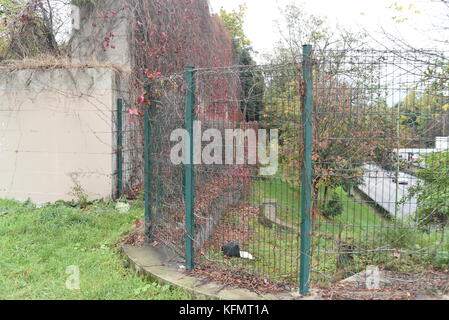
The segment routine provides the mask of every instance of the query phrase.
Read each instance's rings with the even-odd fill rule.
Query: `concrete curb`
[[[152,246],[138,247],[127,245],[121,246],[123,255],[138,274],[165,285],[167,284],[171,286],[183,289],[190,293],[193,298],[203,300],[310,300],[315,298],[313,296],[307,297],[302,297],[298,294],[291,292],[285,292],[274,294],[259,295],[246,289],[234,288],[228,287],[213,281],[206,280],[187,275],[183,270],[176,266],[173,259]]]

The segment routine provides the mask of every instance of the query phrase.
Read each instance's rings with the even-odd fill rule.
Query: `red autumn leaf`
[[[137,98],[137,103],[140,104],[144,103],[145,101],[145,97],[142,95]]]

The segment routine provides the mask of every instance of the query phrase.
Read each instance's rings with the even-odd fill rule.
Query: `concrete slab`
[[[156,248],[149,245],[138,247],[127,245],[123,245],[122,250],[123,254],[138,273],[162,284],[166,284],[183,289],[191,293],[193,298],[211,300],[309,300],[314,298],[314,296],[303,297],[296,293],[286,291],[281,293],[260,295],[245,289],[229,287],[216,282],[195,277],[186,274],[182,267],[182,261],[169,251],[160,248]]]
[[[410,188],[416,185],[419,181],[419,179],[411,175],[401,172],[400,175],[409,183],[406,185],[398,185],[392,180],[394,176],[394,172],[389,172],[373,164],[365,164],[363,168],[365,172],[363,178],[363,184],[357,188],[385,210],[393,217],[401,219],[413,216],[417,210],[418,201],[416,197],[414,197],[401,204],[401,200],[408,195]]]
[[[260,207],[260,211],[264,214],[259,217],[262,219],[261,223],[267,226],[272,226],[273,224],[281,228],[292,230],[299,233],[300,232],[299,227],[288,223],[278,218],[277,213],[277,204],[275,199],[265,199]]]

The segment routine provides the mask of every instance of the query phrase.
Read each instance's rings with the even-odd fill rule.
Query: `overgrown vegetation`
[[[342,199],[341,199],[339,194],[335,191],[334,190],[331,194],[330,199],[323,202],[321,205],[320,213],[325,217],[328,218],[333,218],[338,216],[342,214],[343,212],[343,208]]]
[[[68,17],[63,14],[61,9],[67,5],[67,1],[19,0],[0,0],[0,18],[2,21],[0,28],[0,59],[22,59],[47,54],[59,56],[61,52],[61,47],[57,40],[67,22]]]
[[[250,69],[257,64],[252,57],[255,52],[251,46],[251,42],[244,33],[244,23],[247,6],[241,4],[238,11],[235,10],[228,12],[223,9],[220,10],[220,17],[232,37],[233,44],[236,55],[236,64],[247,68],[240,72],[239,76],[242,89],[242,97],[240,105],[240,109],[246,121],[260,121],[263,110],[264,82],[264,76],[260,71]]]
[[[410,89],[406,97],[393,108],[401,110],[401,117],[400,121],[402,134],[405,138],[409,138],[413,142],[405,141],[402,143],[404,147],[412,148],[432,148],[435,142],[434,137],[441,136],[449,136],[449,104],[444,93],[447,87],[441,86],[435,83],[423,89]],[[420,141],[413,141],[413,137],[421,137]],[[425,77],[429,77],[429,75],[422,77],[425,82]]]
[[[301,113],[297,106],[303,104],[304,86],[296,80],[302,79],[302,52],[304,44],[314,45],[313,87],[315,88],[313,96],[315,116],[313,118],[313,163],[313,194],[316,199],[320,189],[324,187],[324,199],[329,197],[328,191],[339,186],[350,188],[360,184],[363,174],[362,165],[367,162],[385,163],[389,156],[389,152],[394,146],[395,123],[389,115],[386,99],[381,93],[374,95],[370,93],[370,88],[379,84],[381,75],[374,62],[370,63],[369,57],[362,64],[351,56],[351,48],[356,48],[363,45],[366,35],[344,30],[337,31],[329,26],[324,18],[308,14],[302,7],[289,4],[283,12],[284,17],[282,37],[276,47],[275,53],[271,58],[271,62],[296,65],[296,71],[293,67],[287,68],[277,77],[270,81],[265,96],[265,107],[263,119],[270,127],[280,129],[280,159],[285,172],[285,178],[291,183],[298,185],[303,156],[302,144],[302,125]],[[353,143],[361,138],[365,143]]]
[[[426,167],[417,171],[418,176],[422,179],[417,185],[411,188],[408,197],[418,196],[418,206],[417,217],[418,225],[425,228],[430,227],[439,227],[443,228],[449,224],[449,190],[448,186],[449,164],[449,152],[440,152],[426,156],[422,163]]]
[[[98,2],[98,0],[71,0],[71,3],[78,6],[95,6]]]

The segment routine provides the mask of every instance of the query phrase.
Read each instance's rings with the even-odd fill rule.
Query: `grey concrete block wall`
[[[64,69],[43,70],[35,69],[0,73],[0,198],[10,198],[20,200],[30,199],[38,203],[51,202],[59,200],[71,200],[73,188],[78,184],[92,199],[112,197],[115,191],[116,158],[115,153],[115,124],[118,74],[115,70],[107,68]]]
[[[99,0],[99,4],[94,7],[82,7],[80,11],[80,30],[73,30],[71,41],[70,40],[72,62],[77,63],[111,63],[118,64],[125,68],[131,68],[130,40],[131,34],[131,22],[132,16],[127,0]],[[105,36],[111,39],[110,45],[114,47],[104,48],[105,40]]]

